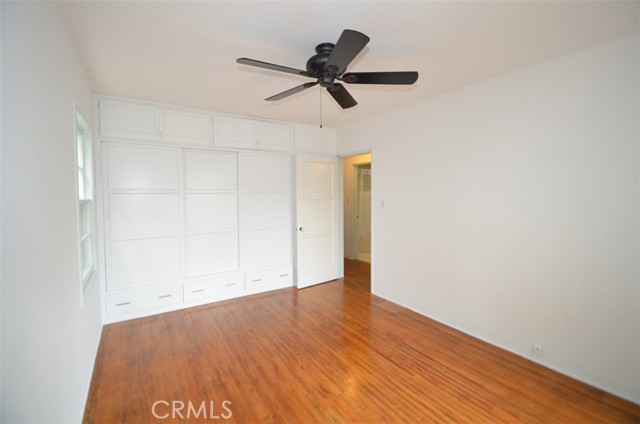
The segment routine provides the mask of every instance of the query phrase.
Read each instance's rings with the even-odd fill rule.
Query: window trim
[[[75,180],[76,222],[77,253],[78,263],[78,276],[80,284],[81,305],[84,305],[84,301],[93,285],[94,277],[97,273],[96,213],[95,208],[95,196],[94,147],[92,131],[75,101],[73,107],[73,119]],[[90,266],[86,266],[85,255],[85,249],[87,240],[90,244]],[[85,218],[85,208],[88,208],[89,224],[88,228]],[[79,156],[82,152],[83,164],[79,163]],[[82,181],[83,187],[83,193],[81,193],[80,186]],[[81,181],[81,175],[86,179]]]

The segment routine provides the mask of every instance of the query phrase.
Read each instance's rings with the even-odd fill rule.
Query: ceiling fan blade
[[[418,72],[412,71],[405,71],[401,72],[366,72],[346,73],[340,78],[344,82],[354,84],[389,84],[410,85],[416,82],[418,78]]]
[[[352,97],[343,85],[339,83],[335,83],[326,89],[329,93],[343,109],[351,108],[357,104],[356,100]]]
[[[370,40],[369,37],[359,32],[353,30],[345,29],[341,35],[335,46],[330,54],[325,66],[325,70],[331,66],[336,67],[338,75],[344,72],[349,64],[362,50]]]
[[[318,82],[309,82],[285,91],[265,99],[267,101],[277,101],[299,92],[314,86],[318,84]]]
[[[252,66],[271,70],[293,74],[305,76],[312,77],[308,72],[301,70],[284,66],[269,63],[251,59],[245,58],[240,58],[236,60],[237,63]]]

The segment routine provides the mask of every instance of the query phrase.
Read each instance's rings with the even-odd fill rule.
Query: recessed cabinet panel
[[[255,121],[247,119],[237,118],[222,116],[216,116],[214,119],[214,127],[215,131],[214,138],[214,144],[221,146],[231,147],[250,148],[255,147],[256,132],[255,127]]]
[[[101,100],[99,105],[100,109],[100,133],[102,137],[108,138],[110,137],[131,139],[150,140],[157,138],[157,108],[151,106],[119,102],[115,101]]]
[[[108,145],[108,183],[110,189],[132,189],[143,190],[147,189],[164,190],[178,190],[178,150],[150,148],[142,148]]]
[[[111,272],[108,276],[108,290],[127,288],[159,281],[178,278],[180,271],[180,254],[178,237],[167,237],[161,238],[123,241],[111,242],[111,259],[109,268]]]
[[[210,272],[214,272],[233,271],[238,269],[238,236],[237,232],[227,232],[223,233],[218,233],[195,235],[191,235],[187,236],[187,271],[189,275],[193,275]]]
[[[238,225],[237,202],[237,194],[231,194],[224,193],[220,194],[186,194],[186,224],[187,232],[202,231],[215,231],[237,229]]]
[[[175,111],[163,109],[160,113],[162,126],[161,137],[161,141],[165,142],[169,142],[193,144],[206,146],[210,144],[210,114]]]
[[[244,155],[242,158],[242,186],[245,191],[257,190],[280,191],[286,191],[290,190],[291,182],[291,162],[289,158],[276,156],[264,156]]]
[[[290,225],[290,194],[288,193],[254,193],[244,194],[242,200],[242,228],[286,227]]]
[[[216,152],[214,153],[207,152],[185,151],[185,160],[186,190],[237,190],[237,153]]]
[[[109,221],[111,240],[119,239],[172,234],[177,235],[179,228],[179,199],[177,194],[110,194],[109,199],[109,206],[110,210]]]
[[[257,122],[256,126],[257,136],[257,147],[269,150],[289,151],[293,151],[293,135],[292,126],[288,124],[284,124],[267,122]]]
[[[285,264],[291,262],[291,248],[290,233],[289,229],[269,229],[263,230],[246,231],[242,233],[243,259],[243,266],[250,268],[260,267],[274,265]]]

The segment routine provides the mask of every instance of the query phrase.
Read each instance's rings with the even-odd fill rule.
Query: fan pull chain
[[[319,87],[320,99],[320,129],[324,128],[323,127],[323,123],[322,98],[322,87]]]

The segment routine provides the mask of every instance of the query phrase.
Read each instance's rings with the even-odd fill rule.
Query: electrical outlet
[[[539,356],[543,356],[544,352],[544,350],[542,346],[534,344],[533,346],[532,344],[531,350],[533,354]]]

